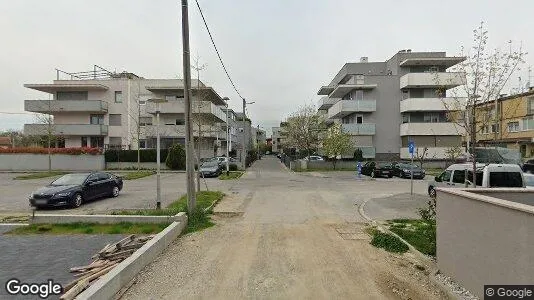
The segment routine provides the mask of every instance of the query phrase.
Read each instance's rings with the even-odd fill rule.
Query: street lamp
[[[159,130],[160,120],[160,103],[164,103],[168,101],[167,100],[159,98],[155,98],[153,99],[149,99],[148,101],[156,104],[156,122],[157,152],[157,177],[156,175],[157,182],[156,205],[156,209],[161,209],[161,196],[160,173],[160,134]]]
[[[246,116],[246,105],[249,104],[253,104],[256,102],[246,102],[245,98],[243,98],[243,113],[242,120],[243,136],[242,155],[241,154],[242,162],[242,166],[244,171],[246,168],[246,133],[245,126],[246,120],[245,122]]]
[[[226,173],[228,177],[229,175],[229,131],[229,125],[228,108],[228,104],[229,98],[227,97],[225,97],[221,99],[224,101],[225,101],[226,111]]]

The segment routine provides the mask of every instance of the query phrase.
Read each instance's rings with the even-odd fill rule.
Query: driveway
[[[97,213],[104,212],[114,209],[130,209],[151,208],[155,207],[156,199],[156,175],[146,177],[134,180],[125,180],[123,189],[118,198],[106,198],[87,203],[76,209],[65,208],[61,209],[48,209],[38,211],[41,213],[57,213],[66,214]],[[20,174],[10,173],[0,173],[0,214],[27,213],[31,212],[28,202],[28,197],[30,193],[38,188],[48,184],[58,177],[52,177],[40,179],[24,180],[13,180],[13,178]],[[186,193],[185,178],[185,173],[161,173],[162,201],[163,207],[176,200]],[[205,181],[201,179],[202,188],[204,191],[207,185],[210,190],[216,190],[227,191],[236,181],[222,181],[216,178],[206,178]]]
[[[215,209],[216,227],[184,236],[177,240],[157,259],[140,273],[122,299],[241,299],[245,298],[286,299],[445,299],[444,295],[430,282],[424,272],[417,269],[410,254],[394,255],[373,247],[363,229],[366,225],[363,218],[358,214],[358,204],[371,198],[389,197],[406,191],[406,184],[383,180],[369,181],[357,180],[349,174],[335,174],[325,177],[318,177],[307,174],[288,172],[275,158],[265,157],[254,165],[229,191],[228,195]],[[419,190],[425,185],[419,184]]]

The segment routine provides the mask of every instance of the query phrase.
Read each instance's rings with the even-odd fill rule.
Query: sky
[[[534,62],[534,20],[532,16],[534,2],[529,0],[503,1],[472,0],[468,1],[390,0],[359,1],[349,0],[322,1],[310,0],[278,0],[262,1],[240,0],[198,0],[203,10],[216,44],[233,80],[243,97],[256,103],[247,107],[252,123],[268,130],[304,104],[315,104],[320,97],[315,94],[320,86],[328,84],[346,62],[357,62],[361,56],[368,56],[370,61],[385,61],[401,49],[411,49],[415,51],[446,51],[448,55],[458,55],[461,46],[472,47],[472,30],[483,20],[489,32],[489,47],[504,46],[509,39],[522,44],[524,49],[531,50],[524,68],[523,83],[527,77],[526,67]],[[182,78],[181,1],[157,0],[94,0],[90,1],[72,0],[0,0],[0,112],[9,112],[13,114],[0,114],[0,129],[21,129],[23,124],[32,122],[34,116],[22,112],[24,99],[49,99],[47,94],[24,88],[24,83],[51,83],[55,76],[55,67],[70,72],[90,70],[96,64],[113,71],[129,71],[146,78]],[[194,1],[189,0],[190,33],[192,61],[196,56],[205,67],[200,76],[200,80],[215,88],[219,95],[230,97],[230,106],[236,110],[241,111],[241,101],[227,79],[209,39]]]

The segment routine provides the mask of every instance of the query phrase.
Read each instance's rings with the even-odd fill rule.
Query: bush
[[[105,162],[137,162],[137,150],[118,150],[110,149],[105,152]],[[140,162],[157,162],[157,153],[156,149],[141,149],[140,152]],[[160,162],[165,162],[168,154],[168,149],[160,149]]]
[[[363,155],[363,154],[362,150],[358,148],[354,151],[354,155],[353,156],[355,161],[360,161],[360,162],[364,160]]]
[[[186,166],[186,154],[184,149],[182,145],[178,144],[174,144],[169,150],[165,162],[166,166],[171,169],[176,170],[184,170]]]
[[[233,163],[229,165],[229,170],[232,171],[238,171],[238,168],[237,164],[233,164]]]
[[[69,148],[50,148],[50,153],[53,154],[78,155],[87,154],[91,155],[95,155],[102,154],[102,150],[99,148],[77,147],[73,147]],[[40,154],[48,154],[48,148],[32,147],[23,147],[19,148],[8,148],[4,149],[0,148],[0,153],[13,153],[13,154],[17,153]]]
[[[408,251],[408,246],[405,244],[397,237],[387,233],[375,232],[372,239],[371,244],[378,248],[382,248],[389,252],[402,253]]]

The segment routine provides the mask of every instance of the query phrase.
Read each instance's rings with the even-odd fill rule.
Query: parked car
[[[402,178],[411,178],[412,166],[413,168],[413,178],[416,179],[423,179],[427,175],[426,174],[425,170],[418,166],[414,164],[413,165],[409,163],[404,163],[400,162],[402,163],[393,163],[392,166],[393,167],[392,172],[393,176],[396,176]]]
[[[524,173],[523,176],[525,181],[525,185],[527,189],[534,189],[534,174],[526,173]]]
[[[44,207],[53,207],[64,206],[79,207],[85,202],[99,198],[108,196],[117,197],[123,186],[122,178],[118,176],[104,172],[93,172],[89,173],[74,173],[63,175],[48,185],[37,190],[29,196],[30,205],[37,208]]]
[[[222,165],[217,161],[219,160],[211,160],[213,161],[208,161],[201,164],[199,170],[199,171],[203,177],[216,177],[220,175],[222,173],[223,169],[223,165]]]
[[[529,173],[534,174],[534,159],[532,159],[527,161],[523,164],[522,169],[525,173]]]
[[[377,177],[386,177],[390,178],[393,176],[391,163],[383,162],[379,162],[369,161],[371,162],[367,162],[362,166],[361,170],[361,174],[370,176],[374,178]]]
[[[324,161],[323,157],[315,155],[310,155],[312,156],[309,156],[305,158],[304,159],[304,160],[313,161]]]
[[[525,187],[525,180],[520,166],[515,164],[483,164],[477,163],[476,180],[476,186],[488,188],[499,187],[516,187],[518,188]],[[465,187],[465,171],[467,170],[468,182],[471,186],[473,177],[472,172],[472,164],[468,163],[464,164],[454,164],[450,166],[433,180],[428,184],[428,193],[431,197],[435,197],[436,194],[435,187],[439,187],[460,188]]]
[[[218,160],[220,164],[226,164],[226,162],[228,159],[230,164],[231,163],[235,163],[236,161],[235,159],[230,157],[229,159],[227,157],[223,156],[221,156],[214,158],[214,159]]]

